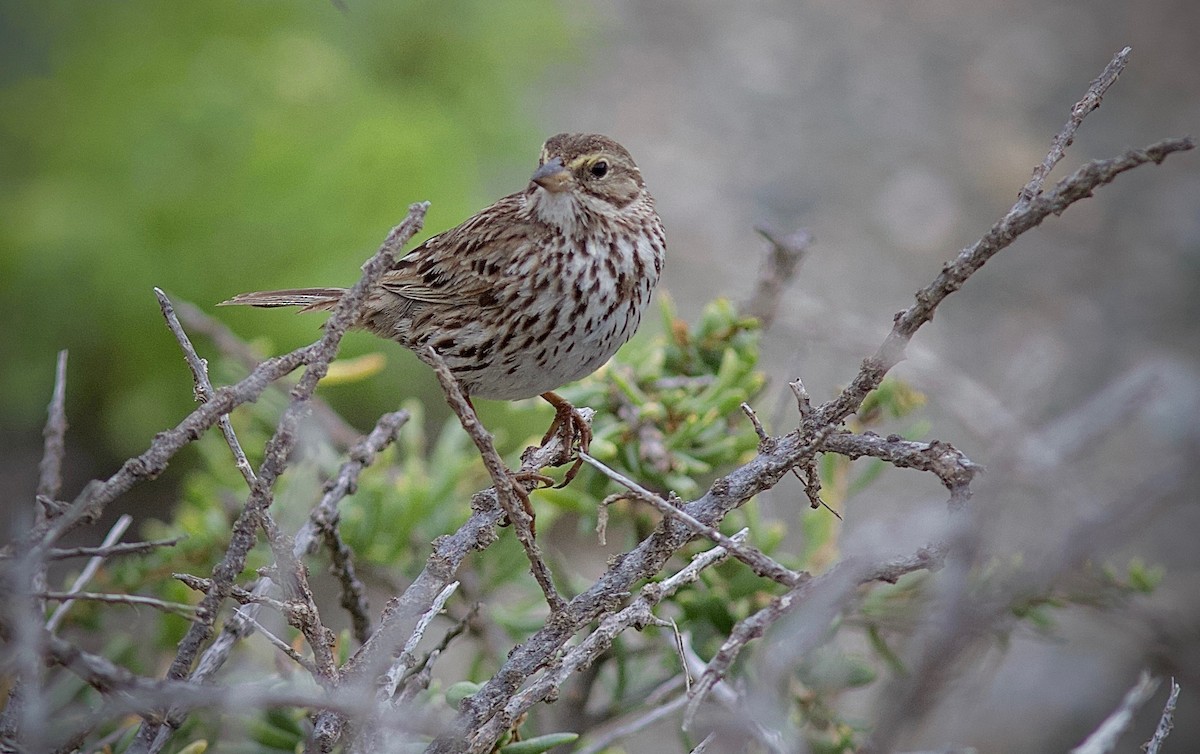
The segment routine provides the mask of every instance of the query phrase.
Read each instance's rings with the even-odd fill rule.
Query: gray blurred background
[[[780,432],[795,426],[794,404],[784,383],[800,376],[816,400],[828,399],[881,342],[893,317],[946,261],[1004,215],[1086,86],[1124,45],[1133,47],[1131,63],[1050,179],[1055,182],[1087,160],[1116,156],[1122,149],[1200,130],[1200,4],[1189,2],[677,2],[604,2],[578,12],[596,25],[587,67],[548,75],[528,96],[550,132],[587,127],[614,134],[634,152],[658,199],[671,244],[664,285],[687,313],[715,295],[744,296],[752,288],[763,246],[752,231],[756,224],[811,230],[817,240],[763,349],[776,386],[759,407]],[[1137,555],[1168,569],[1157,594],[1114,611],[1066,610],[1054,641],[1018,632],[1008,652],[976,657],[904,745],[913,750],[967,744],[984,751],[1062,751],[1076,744],[1112,709],[1144,665],[1179,675],[1185,687],[1168,751],[1190,751],[1200,745],[1200,707],[1187,687],[1200,688],[1200,497],[1196,493],[1200,423],[1200,162],[1191,154],[1124,177],[1006,249],[943,306],[895,373],[928,394],[929,436],[950,442],[993,471],[979,481],[977,498],[995,554],[1051,555],[1079,522],[1119,500],[1119,492],[1166,473],[1186,479],[1150,517],[1114,537],[1121,547],[1096,556],[1120,564]],[[909,553],[944,522],[944,493],[934,483],[896,473],[848,504],[844,553]],[[786,521],[804,511],[802,490],[793,480],[770,494],[770,510]],[[1121,747],[1131,751],[1152,733],[1167,692],[1161,688]]]

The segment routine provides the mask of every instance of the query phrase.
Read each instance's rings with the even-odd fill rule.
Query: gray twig
[[[936,475],[950,492],[950,506],[952,510],[962,509],[971,497],[970,483],[981,468],[948,443],[935,440],[927,443],[907,440],[895,435],[883,437],[871,433],[855,434],[844,432],[836,432],[828,435],[821,444],[821,450],[846,456],[852,459],[867,456],[881,459],[899,468],[910,468],[930,472]]]
[[[760,637],[774,624],[819,590],[832,589],[837,595],[835,605],[840,606],[853,587],[875,581],[895,582],[902,575],[920,570],[933,570],[940,568],[946,549],[937,546],[921,549],[911,557],[881,562],[869,567],[846,560],[819,576],[798,584],[787,592],[772,599],[768,605],[738,622],[691,689],[684,725],[687,729],[700,704],[717,683],[722,680],[740,653],[751,641]]]
[[[255,620],[253,624],[256,631],[273,646],[307,671],[314,678],[320,677],[322,672],[313,662],[304,657],[290,645],[265,628],[262,624]]]
[[[214,389],[208,375],[208,366],[206,361],[199,356],[179,321],[172,304],[164,292],[155,286],[154,291],[168,327],[178,342],[184,354],[185,360],[192,373],[194,386],[194,395],[197,402],[205,403],[211,400]],[[217,423],[227,444],[233,455],[237,468],[250,488],[255,485],[255,474],[237,437],[228,414],[224,414],[219,418]]]
[[[32,595],[42,592],[47,588],[46,547],[38,546],[39,536],[50,529],[50,524],[71,509],[54,501],[61,491],[63,462],[65,458],[65,437],[68,426],[65,410],[67,351],[63,349],[57,356],[54,385],[43,432],[44,446],[35,493],[34,526],[25,541],[16,547],[6,546],[0,553],[15,560],[7,574],[0,574],[0,585],[15,593],[12,606],[18,618],[13,634],[6,638],[19,662],[12,687],[6,694],[7,702],[0,716],[0,742],[15,744],[22,735],[31,737],[23,742],[33,748],[38,748],[47,708],[42,697],[41,665],[39,661],[38,635],[45,611],[45,601]]]
[[[531,564],[531,571],[544,594],[552,615],[559,613],[567,604],[554,586],[552,575],[542,556],[533,534],[533,520],[523,504],[528,501],[528,493],[537,482],[523,483],[523,489],[518,490],[517,483],[509,473],[493,444],[491,436],[483,426],[442,357],[428,344],[418,351],[418,355],[433,368],[450,406],[478,449],[493,483],[500,504],[508,518]]]
[[[765,226],[759,226],[755,230],[770,243],[771,249],[757,280],[754,291],[749,298],[740,308],[741,314],[758,319],[765,330],[772,325],[778,310],[784,289],[794,276],[800,265],[809,252],[814,239],[809,231],[801,229],[785,235]]]
[[[1057,163],[1063,159],[1066,150],[1073,142],[1075,134],[1086,116],[1100,106],[1103,96],[1115,82],[1126,66],[1131,48],[1125,47],[1115,55],[1098,77],[1092,81],[1082,99],[1073,106],[1069,118],[1053,139],[1049,150],[1040,164],[1034,168],[1031,179],[1020,192],[1018,201],[1012,211],[1018,211],[1027,207],[1030,202],[1041,193],[1045,179]]]
[[[1117,707],[1080,745],[1071,749],[1069,754],[1107,754],[1115,748],[1120,738],[1132,723],[1134,714],[1155,693],[1162,679],[1151,676],[1148,672],[1143,670],[1134,686],[1126,693]]]
[[[364,644],[371,632],[369,610],[364,587],[355,572],[352,553],[340,538],[337,528],[338,507],[343,498],[356,492],[358,479],[362,470],[374,462],[377,455],[394,441],[400,429],[410,418],[409,412],[401,410],[383,415],[369,434],[354,444],[348,452],[348,459],[343,463],[335,477],[326,483],[323,497],[310,513],[309,518],[297,533],[294,540],[293,556],[297,558],[315,551],[319,542],[324,541],[331,554],[331,570],[341,585],[341,605],[350,613],[355,639]]]
[[[61,490],[62,480],[62,467],[65,456],[65,437],[68,426],[65,410],[66,371],[68,356],[67,350],[61,350],[57,357],[54,386],[48,409],[48,418],[43,432],[44,446],[42,458],[39,464],[39,479],[35,494],[52,499],[56,498]],[[37,514],[42,515],[40,506]]]
[[[172,547],[184,538],[182,536],[168,539],[125,543],[118,543],[108,546],[101,546],[97,547],[85,546],[70,548],[50,548],[45,555],[48,560],[61,560],[79,557],[92,557],[105,558],[117,556],[143,554],[149,553],[161,547]]]
[[[265,356],[240,338],[221,322],[198,307],[186,301],[179,301],[175,307],[179,319],[193,331],[208,338],[219,352],[239,363],[247,370],[255,370]],[[310,400],[314,417],[336,446],[346,448],[358,440],[359,433],[317,395]],[[277,387],[282,393],[294,386],[294,379],[281,379]]]
[[[887,373],[904,358],[905,347],[919,328],[931,319],[936,308],[997,253],[1012,244],[1017,237],[1039,225],[1051,215],[1059,215],[1073,204],[1092,195],[1095,189],[1110,182],[1122,173],[1148,163],[1161,163],[1169,154],[1194,149],[1195,143],[1191,137],[1164,139],[1142,149],[1130,149],[1115,158],[1088,162],[1049,191],[1041,193],[1027,202],[1020,202],[1001,220],[991,227],[979,241],[961,251],[955,260],[947,263],[932,283],[918,291],[915,302],[895,317],[893,328],[875,353],[864,361],[859,372],[839,396],[816,409],[806,426],[825,426],[839,423],[858,409],[868,394],[878,387]]]
[[[468,752],[488,752],[496,740],[536,703],[555,696],[562,684],[576,673],[590,666],[597,658],[611,647],[615,637],[630,627],[641,629],[648,625],[672,625],[655,617],[652,609],[683,586],[696,581],[704,569],[724,561],[732,552],[726,546],[719,546],[694,556],[690,563],[677,573],[661,582],[648,584],[642,588],[640,595],[625,608],[604,618],[590,634],[576,646],[571,648],[553,668],[548,670],[530,686],[511,698],[473,737]],[[735,546],[739,546],[748,534],[748,530],[744,529],[729,539]]]
[[[1172,677],[1171,682],[1171,689],[1158,724],[1152,737],[1143,747],[1146,754],[1159,754],[1163,743],[1173,728],[1173,718],[1181,686]]]
[[[94,576],[104,561],[104,555],[95,555],[88,562],[68,590],[67,594],[79,592]],[[113,525],[102,542],[100,549],[108,548],[114,545],[131,525],[133,518],[127,514],[123,514]],[[52,632],[56,631],[74,600],[65,599],[46,622],[46,629]],[[47,600],[50,596],[42,595]]]
[[[416,664],[415,651],[431,621],[442,611],[446,602],[459,586],[459,582],[452,582],[440,592],[429,609],[422,616],[397,658],[385,675],[379,694],[380,701],[393,698],[400,683],[403,679]]]
[[[806,574],[792,571],[753,546],[739,542],[697,519],[667,500],[653,493],[589,455],[581,452],[580,457],[588,464],[609,478],[629,490],[633,499],[649,504],[665,516],[676,518],[698,535],[703,536],[724,548],[736,558],[751,567],[757,575],[765,577],[789,587],[794,587],[810,577]]]
[[[138,595],[73,591],[66,592],[48,591],[35,595],[43,599],[70,603],[78,600],[102,602],[112,604],[122,604],[134,606],[147,606],[165,612],[181,615],[192,619],[196,611],[194,607],[185,603],[179,603],[169,602],[156,598]]]
[[[226,554],[213,570],[212,585],[197,609],[197,616],[182,640],[166,677],[175,680],[186,678],[200,647],[211,637],[218,610],[228,596],[234,581],[244,568],[247,555],[257,540],[255,533],[274,498],[273,490],[275,482],[286,467],[289,454],[297,439],[296,429],[310,397],[336,354],[343,335],[356,320],[369,291],[393,262],[394,255],[420,229],[428,204],[418,203],[409,207],[408,217],[391,231],[375,255],[365,263],[359,281],[343,295],[325,326],[322,338],[303,352],[308,354],[305,373],[292,392],[292,400],[280,419],[274,434],[265,447],[263,460],[244,509],[236,521]],[[158,733],[176,729],[182,720],[178,715],[168,714],[164,722],[147,718],[130,748],[131,754],[146,754],[166,743]],[[219,404],[215,398],[196,411]]]
[[[230,592],[230,598],[244,605],[259,605],[273,608],[283,616],[287,616],[295,609],[291,603],[279,600],[254,590],[250,590],[234,585]],[[171,576],[189,588],[197,591],[206,593],[211,589],[212,583],[211,579],[184,573],[176,573]]]

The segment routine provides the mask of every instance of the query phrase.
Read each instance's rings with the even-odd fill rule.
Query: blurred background
[[[1081,131],[1054,181],[1087,160],[1200,129],[1200,4],[1187,0],[799,2],[406,2],[104,3],[3,1],[0,5],[0,476],[6,524],[30,505],[56,351],[68,348],[68,497],[89,478],[105,475],[192,409],[191,381],[151,293],[153,285],[204,308],[245,289],[352,284],[361,264],[414,200],[432,201],[424,236],[446,229],[500,196],[524,188],[544,137],[563,130],[607,132],[631,149],[656,197],[670,240],[664,285],[687,318],[714,296],[748,294],[764,251],[753,226],[810,229],[817,241],[763,347],[775,385],[759,410],[775,432],[795,426],[785,381],[801,376],[816,401],[830,397],[885,336],[892,318],[950,257],[1004,214],[1087,84],[1124,45],[1133,46],[1131,65]],[[927,395],[930,432],[1000,474],[984,475],[977,496],[1000,547],[1052,552],[1056,538],[1121,491],[1169,470],[1194,484],[1200,441],[1200,160],[1189,154],[1132,172],[1004,251],[941,308],[897,373]],[[1177,493],[1122,540],[1114,559],[1138,556],[1168,569],[1159,591],[1118,615],[1079,609],[1065,618],[1057,641],[1017,636],[1004,656],[991,656],[948,694],[906,745],[966,744],[984,751],[1061,751],[1091,731],[1146,664],[1180,676],[1185,689],[1170,750],[1189,751],[1200,739],[1195,693],[1200,687],[1200,500]],[[911,552],[944,517],[944,497],[932,483],[892,474],[898,482],[847,503],[846,552]],[[360,430],[409,395],[428,397],[431,414],[443,411],[432,378],[403,350],[352,334],[343,351],[350,356],[384,349],[389,366],[376,377],[322,392]],[[313,340],[320,319],[275,312],[218,310],[215,316],[271,353]],[[154,490],[136,489],[128,504],[170,505],[170,484],[190,463],[184,453]],[[796,517],[800,488],[782,485],[765,502],[784,521]],[[1162,690],[1132,737],[1144,741],[1161,706]],[[1061,462],[1080,483],[1065,491],[1052,471]]]

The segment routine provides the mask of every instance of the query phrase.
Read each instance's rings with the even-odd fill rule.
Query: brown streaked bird
[[[450,230],[429,239],[398,260],[371,291],[356,326],[415,350],[429,343],[441,355],[468,397],[514,400],[540,395],[556,408],[556,416],[547,438],[561,429],[578,434],[582,449],[587,447],[591,431],[566,400],[551,391],[597,370],[634,334],[660,275],[665,253],[665,233],[639,169],[626,149],[604,135],[563,133],[549,138],[542,148],[539,164],[527,188],[505,197]],[[301,306],[303,311],[333,309],[345,288],[313,288],[243,293],[222,304],[266,307]]]

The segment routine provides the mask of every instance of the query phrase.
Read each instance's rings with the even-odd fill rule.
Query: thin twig
[[[757,575],[765,577],[789,587],[794,587],[810,578],[808,574],[792,571],[753,546],[741,543],[693,517],[684,510],[650,491],[582,451],[579,456],[589,465],[630,491],[635,499],[649,504],[665,516],[675,518],[697,534],[705,537],[729,551],[736,558],[751,567]]]
[[[941,567],[945,554],[944,547],[928,547],[917,551],[913,556],[881,562],[867,568],[846,559],[830,570],[795,586],[787,592],[772,599],[768,605],[738,622],[718,651],[708,663],[693,688],[685,717],[684,728],[688,728],[700,704],[708,693],[723,679],[740,653],[751,641],[760,637],[774,624],[819,590],[828,590],[835,594],[834,607],[840,610],[840,605],[855,587],[875,581],[894,582],[905,574],[921,570],[935,570]]]
[[[67,591],[68,594],[79,592],[94,576],[104,561],[104,555],[95,555],[88,562]],[[120,539],[133,521],[132,516],[123,513],[117,520],[110,529],[101,545],[101,550],[111,547]],[[46,629],[51,632],[56,631],[73,601],[69,599],[61,603],[46,623]]]
[[[583,744],[575,750],[574,754],[597,754],[608,749],[616,742],[648,727],[672,715],[686,706],[689,698],[686,694],[680,694],[669,701],[640,708],[631,716],[606,723],[602,728],[589,730]]]
[[[126,555],[147,554],[161,547],[172,547],[185,538],[181,536],[168,539],[123,543],[97,547],[85,546],[70,548],[53,548],[47,551],[46,556],[47,560],[60,560],[81,557],[92,557],[105,558]]]
[[[58,518],[33,528],[28,537],[42,548],[48,548],[64,534],[78,526],[93,523],[99,519],[107,505],[141,481],[157,477],[165,471],[174,455],[187,445],[199,438],[203,431],[213,426],[236,406],[256,400],[270,383],[306,363],[318,350],[314,344],[264,362],[247,377],[235,385],[218,389],[210,401],[198,407],[173,428],[159,433],[146,451],[125,461],[117,472],[104,481],[94,480],[88,483]]]
[[[394,697],[398,686],[407,673],[416,665],[415,651],[430,623],[443,609],[446,602],[459,586],[459,582],[452,582],[438,594],[430,608],[421,618],[401,651],[385,676],[379,692],[379,699],[383,701]]]
[[[240,338],[219,320],[211,316],[198,307],[186,301],[179,301],[175,308],[180,321],[194,332],[208,338],[221,354],[240,363],[246,370],[254,370],[265,357],[257,349]],[[311,402],[314,417],[335,445],[343,448],[351,446],[359,438],[359,433],[318,396],[314,396]],[[284,393],[295,385],[290,378],[281,379],[277,388]]]
[[[289,644],[273,634],[257,621],[252,621],[257,633],[265,638],[267,642],[305,669],[313,677],[319,677],[321,673],[317,666],[298,652]]]
[[[66,373],[68,353],[65,349],[58,353],[56,365],[54,387],[48,409],[48,418],[43,432],[44,442],[43,454],[39,466],[39,479],[35,494],[53,499],[59,495],[62,483],[62,468],[65,456],[65,437],[68,427],[65,408]],[[43,512],[38,508],[39,517]]]
[[[1171,682],[1171,689],[1158,724],[1152,737],[1143,747],[1145,754],[1159,754],[1163,743],[1173,728],[1173,718],[1181,686],[1172,677]]]
[[[342,539],[336,525],[336,523],[324,529],[324,540],[330,553],[330,564],[329,571],[337,578],[340,588],[339,604],[350,615],[353,635],[360,645],[368,639],[371,633],[370,609],[365,586],[359,578],[354,564],[353,551]]]
[[[230,598],[243,605],[259,605],[269,607],[275,610],[285,617],[294,610],[293,604],[279,600],[254,590],[250,590],[234,585],[230,592]],[[211,589],[212,583],[211,579],[184,573],[175,573],[171,576],[189,588],[201,592],[206,593]]]
[[[783,236],[767,226],[759,226],[755,230],[770,243],[771,249],[757,280],[754,292],[740,308],[741,314],[758,319],[765,330],[772,325],[777,314],[784,289],[794,276],[800,265],[809,252],[814,239],[809,231],[803,228]]]
[[[62,349],[57,355],[54,384],[43,431],[44,443],[34,501],[34,527],[26,541],[16,548],[6,546],[1,553],[6,557],[16,557],[16,564],[7,577],[18,581],[10,586],[21,596],[12,605],[21,617],[15,636],[7,637],[21,664],[6,695],[7,702],[0,716],[0,741],[17,741],[21,734],[35,736],[24,742],[34,748],[39,745],[38,730],[44,723],[46,710],[42,695],[41,672],[36,634],[44,617],[46,606],[44,600],[24,594],[44,592],[47,587],[46,548],[36,546],[38,533],[48,530],[51,522],[71,510],[53,499],[61,493],[63,464],[65,459],[65,437],[68,427],[65,410],[66,373],[68,352]]]
[[[78,600],[102,602],[112,604],[122,604],[134,606],[147,606],[165,612],[177,614],[192,619],[196,613],[196,607],[183,603],[168,602],[160,599],[146,596],[108,593],[97,593],[77,591],[65,592],[47,591],[36,595],[43,599],[55,601],[72,602]]]
[[[500,504],[512,525],[531,565],[531,571],[543,592],[552,614],[558,614],[567,604],[553,584],[553,577],[541,554],[540,549],[533,535],[532,519],[525,509],[522,500],[528,500],[529,489],[534,483],[520,491],[496,450],[491,436],[483,426],[442,357],[428,344],[418,351],[418,355],[432,367],[452,409],[458,417],[461,424],[478,449],[493,483]]]
[[[1051,146],[1041,163],[1034,168],[1031,179],[1020,192],[1018,201],[1012,211],[1020,211],[1042,192],[1044,181],[1057,163],[1063,159],[1066,149],[1073,143],[1075,134],[1086,116],[1100,106],[1103,96],[1115,82],[1126,66],[1131,48],[1125,47],[1115,55],[1098,77],[1092,81],[1082,99],[1074,105],[1067,121],[1053,139]]]
[[[983,469],[949,444],[936,440],[929,442],[909,441],[895,435],[883,437],[871,433],[855,434],[844,432],[835,432],[827,436],[822,443],[821,451],[836,453],[854,459],[867,456],[881,459],[898,468],[910,468],[930,472],[936,475],[950,492],[950,508],[954,510],[961,509],[971,497],[970,484],[975,475]]]
[[[184,354],[185,360],[193,376],[195,401],[206,404],[212,397],[214,389],[208,375],[207,362],[199,356],[177,317],[172,303],[160,288],[154,287],[154,291],[169,329],[178,342]],[[227,413],[219,418],[218,425],[227,444],[233,455],[236,466],[249,487],[253,488],[255,481],[255,474],[237,437]]]
[[[192,623],[180,644],[167,675],[169,679],[185,679],[201,646],[210,638],[218,610],[244,567],[247,555],[257,540],[256,533],[263,515],[274,500],[273,489],[275,482],[286,466],[289,454],[297,439],[297,426],[311,396],[336,354],[343,335],[356,320],[370,290],[386,270],[391,267],[395,255],[420,228],[427,208],[427,202],[410,205],[408,216],[391,231],[375,255],[365,263],[359,281],[343,295],[330,318],[326,321],[322,338],[313,346],[304,374],[292,392],[292,400],[280,419],[276,430],[266,446],[262,463],[244,509],[235,523],[228,550],[212,574],[213,584],[197,609],[197,620]],[[172,712],[163,723],[147,718],[130,748],[130,754],[147,754],[165,744],[165,736],[159,736],[160,728],[166,736],[181,724],[182,719]],[[215,399],[200,408],[217,404]]]
[[[1049,216],[1060,214],[1073,204],[1092,195],[1095,189],[1110,182],[1122,173],[1148,163],[1159,163],[1170,154],[1193,149],[1195,144],[1191,137],[1164,139],[1142,149],[1130,149],[1115,158],[1087,163],[1048,191],[1013,209],[973,245],[962,250],[955,260],[946,264],[935,280],[917,293],[915,302],[896,316],[892,329],[875,353],[864,361],[859,372],[839,396],[816,409],[806,426],[823,426],[840,423],[859,408],[867,395],[879,386],[885,376],[904,356],[905,347],[919,328],[931,319],[936,309],[947,296],[956,291],[995,254],[1011,245],[1017,237],[1039,225]]]
[[[405,673],[399,682],[403,687],[401,691],[393,696],[393,707],[400,707],[413,701],[419,693],[427,689],[431,678],[433,665],[454,639],[466,632],[471,621],[477,616],[480,605],[477,603],[444,634],[438,644],[426,653],[422,661]]]
[[[1078,746],[1071,749],[1069,754],[1106,754],[1114,750],[1120,738],[1132,723],[1134,714],[1155,693],[1162,679],[1151,676],[1148,672],[1143,670],[1134,686],[1125,694],[1117,708]]]
[[[598,657],[609,649],[617,636],[629,627],[641,629],[648,625],[672,625],[668,622],[659,620],[653,613],[653,608],[684,585],[695,582],[703,570],[724,561],[732,552],[728,547],[718,546],[697,555],[680,571],[662,582],[647,584],[636,599],[623,609],[604,618],[596,628],[579,644],[567,651],[563,658],[531,685],[516,695],[474,735],[468,752],[486,752],[491,744],[538,702],[554,697],[562,685],[576,673],[592,665]],[[729,540],[738,547],[748,534],[748,529],[743,529]]]
[[[376,456],[394,442],[400,429],[410,418],[409,412],[402,410],[381,415],[372,431],[353,445],[336,476],[325,485],[325,492],[321,500],[310,513],[309,518],[297,533],[293,545],[293,558],[299,558],[314,551],[323,540],[331,553],[331,570],[341,585],[340,605],[349,612],[355,637],[361,645],[371,634],[369,609],[364,586],[357,577],[353,562],[353,554],[341,539],[337,531],[338,507],[342,500],[356,491],[358,478],[362,470],[374,462]]]

